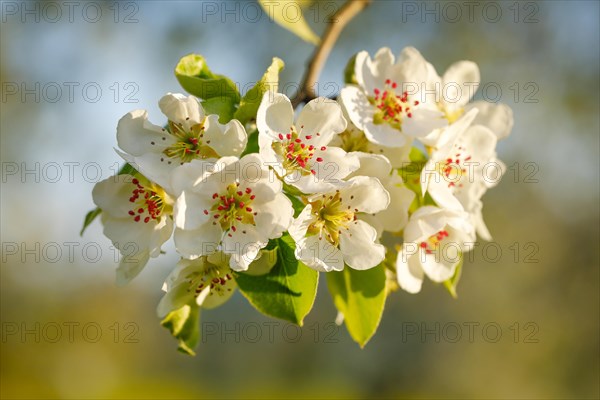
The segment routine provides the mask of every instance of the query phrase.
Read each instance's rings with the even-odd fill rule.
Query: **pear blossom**
[[[397,172],[392,170],[392,166],[387,158],[383,155],[358,152],[354,154],[360,159],[360,168],[351,174],[350,178],[356,176],[367,176],[377,178],[383,186],[390,196],[390,205],[384,210],[375,214],[363,214],[359,218],[365,220],[377,230],[379,237],[384,231],[393,232],[399,232],[404,228],[408,220],[408,211],[416,195],[413,191],[404,186],[404,182]]]
[[[449,124],[453,123],[465,113],[473,109],[480,110],[473,123],[477,125],[484,125],[494,133],[498,139],[506,138],[510,133],[514,122],[512,109],[507,105],[500,103],[492,103],[485,101],[470,102],[479,87],[480,81],[480,71],[476,63],[464,60],[453,63],[445,72],[441,78],[432,64],[427,63],[429,72],[427,82],[428,92],[435,92],[435,101],[439,110],[443,113]],[[436,130],[420,140],[427,145],[435,146],[443,130]],[[428,97],[422,101],[434,100]]]
[[[363,131],[369,140],[379,145],[390,147],[402,147],[408,145],[413,138],[424,137],[436,129],[446,126],[447,121],[434,103],[422,101],[422,92],[425,88],[429,72],[427,62],[415,48],[408,47],[401,52],[397,61],[389,48],[381,48],[372,60],[365,50],[357,54],[355,61],[355,74],[358,86],[348,86],[341,90],[340,96],[351,120],[358,129]]]
[[[409,156],[412,146],[412,139],[404,146],[395,148],[378,145],[370,141],[363,132],[352,123],[342,102],[340,102],[345,117],[348,123],[346,130],[333,138],[330,144],[341,148],[347,152],[359,152],[382,155],[386,157],[394,168],[401,168],[407,165],[410,161]],[[353,175],[357,175],[355,172]]]
[[[174,237],[177,250],[184,258],[193,259],[219,251],[230,255],[230,267],[237,271],[247,270],[250,263],[258,257],[260,249],[264,248],[270,239],[279,238],[291,223],[293,218],[293,210],[291,202],[282,191],[282,184],[268,168],[263,159],[257,154],[250,154],[239,159],[235,157],[224,157],[213,163],[200,160],[193,161],[175,170],[173,174],[173,185],[180,194],[174,205],[175,233]]]
[[[339,148],[329,145],[335,135],[344,131],[347,125],[340,106],[333,100],[322,98],[314,99],[305,105],[294,124],[294,111],[290,100],[283,94],[267,92],[263,98],[257,114],[257,126],[259,133],[260,154],[286,184],[291,185],[305,193],[314,193],[331,190],[333,182],[345,177],[358,167],[358,160]]]
[[[475,238],[474,229],[466,212],[432,206],[423,206],[413,213],[404,231],[404,242],[398,254],[396,264],[398,282],[401,288],[410,293],[418,293],[421,289],[422,283],[425,275],[435,282],[442,282],[452,278],[463,253],[472,249],[472,243]]]
[[[491,240],[491,236],[483,221],[481,198],[486,191],[497,184],[505,169],[505,165],[497,159],[496,152],[497,136],[487,128],[481,125],[466,126],[475,118],[477,110],[471,110],[448,128],[449,132],[444,134],[447,140],[432,154],[430,159],[422,170],[421,181],[423,193],[428,192],[439,206],[456,209],[463,209],[469,213],[472,221],[481,237],[487,240]],[[491,176],[491,171],[495,171],[499,176]]]
[[[336,184],[337,189],[327,193],[314,195],[308,198],[308,203],[289,228],[290,235],[296,243],[295,257],[316,271],[341,271],[345,264],[354,269],[363,270],[377,266],[385,258],[385,248],[377,242],[377,230],[367,222],[358,218],[363,213],[375,214],[387,208],[390,202],[390,196],[378,179],[364,176],[358,176]]]
[[[224,156],[239,156],[243,151],[247,142],[247,134],[240,121],[232,120],[224,125],[218,122],[218,115],[206,115],[199,101],[195,97],[169,93],[159,100],[159,107],[168,120],[166,129],[148,122],[148,113],[144,110],[135,110],[122,117],[118,124],[117,131],[118,145],[123,152],[119,152],[124,159],[133,165],[147,177],[175,195],[170,188],[170,174],[174,168],[196,159],[217,159]]]
[[[161,319],[170,312],[178,309],[194,301],[197,305],[207,309],[215,308],[226,302],[233,294],[237,286],[229,266],[229,256],[218,252],[207,256],[203,256],[193,260],[181,259],[167,278],[163,286],[165,294],[160,301],[156,311]]]
[[[92,194],[94,202],[102,211],[101,218],[103,225],[103,232],[120,252],[122,256],[117,272],[117,284],[122,285],[127,283],[140,273],[151,257],[157,257],[160,253],[162,244],[170,238],[173,232],[172,209],[174,200],[158,185],[139,175],[135,177],[126,174],[122,174],[98,182],[94,187]]]

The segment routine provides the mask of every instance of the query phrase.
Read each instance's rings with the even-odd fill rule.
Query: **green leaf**
[[[83,236],[83,234],[87,227],[94,221],[96,217],[100,215],[102,211],[100,208],[96,207],[96,208],[88,212],[85,217],[84,220],[83,226],[80,232],[80,236]]]
[[[312,308],[316,295],[318,279],[318,273],[297,260],[294,255],[295,243],[289,235],[285,234],[282,238],[278,239],[277,260],[269,274],[258,276],[251,276],[245,273],[235,273],[236,281],[241,292],[255,308],[266,315],[288,321],[302,326],[304,318]]]
[[[194,349],[200,341],[200,307],[194,303],[190,305],[186,305],[181,308],[171,312],[161,321],[161,325],[167,329],[179,342],[178,350],[189,355],[195,355]]]
[[[358,84],[355,74],[355,65],[357,54],[356,54],[350,58],[344,70],[344,82],[347,84]]]
[[[244,96],[241,100],[240,105],[234,116],[237,119],[243,124],[256,119],[258,109],[264,94],[268,91],[275,93],[278,90],[279,76],[280,71],[284,68],[284,62],[280,59],[276,57],[272,59],[272,63],[267,69],[263,76]]]
[[[202,105],[207,114],[215,114],[219,116],[219,121],[221,124],[225,124],[233,119],[234,114],[235,110],[235,104],[231,97],[215,97],[202,101]]]
[[[266,11],[270,18],[282,27],[290,31],[305,41],[315,45],[320,44],[320,39],[312,30],[304,17],[303,9],[312,4],[312,1],[302,0],[281,0],[277,1],[263,0],[258,0],[262,8]]]
[[[238,104],[240,100],[240,96],[236,84],[230,79],[222,75],[215,74],[210,70],[202,56],[197,54],[190,54],[181,58],[175,69],[175,75],[182,87],[189,93],[201,99],[206,100],[213,98],[219,98],[226,97],[231,99],[234,104]]]
[[[462,268],[464,259],[461,254],[461,258],[456,267],[454,275],[449,279],[443,282],[444,285],[452,297],[455,299],[457,298],[457,286],[461,276],[462,272]]]
[[[241,156],[243,157],[244,155],[254,153],[258,153],[259,151],[258,136],[259,135],[257,130],[255,130],[248,135],[248,139],[246,147],[244,151]]]
[[[362,348],[370,339],[377,329],[383,313],[386,297],[386,279],[384,266],[381,264],[376,267],[362,271],[355,270],[346,266],[343,271],[327,273],[327,284],[336,307],[344,316],[344,321],[350,335]]]

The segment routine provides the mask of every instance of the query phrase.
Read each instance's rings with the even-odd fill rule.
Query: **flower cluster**
[[[184,340],[175,327],[177,318],[189,319],[190,309],[215,307],[228,300],[237,287],[261,312],[301,323],[313,302],[317,272],[325,272],[338,310],[347,319],[375,310],[356,310],[337,296],[339,282],[345,283],[346,296],[361,295],[361,285],[376,285],[383,299],[397,286],[410,293],[420,292],[425,275],[432,281],[455,285],[464,253],[471,249],[477,234],[488,241],[491,237],[482,217],[482,195],[497,183],[505,168],[496,155],[496,143],[512,130],[512,112],[507,106],[471,100],[480,80],[478,65],[468,61],[455,62],[441,77],[415,48],[405,48],[397,58],[385,47],[371,57],[366,51],[355,55],[353,73],[337,100],[316,97],[296,112],[290,99],[263,80],[243,98],[235,93],[219,104],[234,105],[227,111],[213,105],[216,99],[197,89],[209,71],[200,55],[182,59],[190,75],[180,81],[191,96],[167,93],[158,104],[167,121],[161,126],[150,123],[146,111],[136,110],[124,116],[117,125],[118,152],[128,164],[121,174],[98,183],[92,193],[104,226],[104,233],[124,255],[117,271],[118,284],[125,284],[139,274],[151,257],[159,257],[162,245],[172,237],[181,260],[166,280],[158,312],[174,335]],[[299,297],[310,296],[306,313],[292,300],[285,302],[300,287]],[[375,330],[362,336],[348,326],[352,336],[363,345]],[[269,286],[275,282],[284,286],[281,293]],[[264,77],[278,76],[272,65]]]

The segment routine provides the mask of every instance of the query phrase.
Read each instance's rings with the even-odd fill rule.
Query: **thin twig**
[[[315,98],[316,95],[314,87],[320,75],[322,69],[328,57],[340,34],[346,25],[365,8],[373,1],[371,0],[348,0],[332,17],[323,35],[322,41],[315,51],[311,59],[299,89],[292,101],[294,108],[300,104]]]

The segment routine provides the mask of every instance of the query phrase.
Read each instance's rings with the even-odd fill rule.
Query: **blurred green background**
[[[333,96],[339,89],[346,60],[358,51],[390,46],[396,54],[406,45],[416,46],[441,72],[454,61],[466,59],[478,62],[487,91],[477,94],[509,104],[516,114],[513,135],[499,144],[499,155],[510,168],[500,185],[485,196],[484,215],[496,242],[480,245],[465,267],[457,301],[429,281],[418,296],[397,292],[389,298],[379,331],[363,351],[351,341],[345,329],[332,326],[336,313],[324,284],[302,330],[262,317],[238,294],[222,308],[202,313],[204,338],[194,359],[175,352],[176,343],[160,325],[155,313],[163,279],[177,260],[170,245],[165,256],[152,261],[138,279],[126,288],[114,287],[115,254],[96,221],[82,239],[78,235],[83,215],[92,207],[91,192],[94,183],[113,174],[120,160],[113,150],[117,119],[134,108],[148,108],[152,122],[164,123],[156,102],[164,93],[181,91],[172,71],[179,57],[191,52],[203,53],[213,71],[228,75],[243,87],[259,78],[274,55],[286,61],[283,91],[291,95],[314,48],[266,19],[253,2],[82,2],[62,3],[3,1],[0,29],[2,98],[1,107],[1,320],[2,324],[0,388],[1,398],[198,398],[209,397],[300,398],[304,397],[519,398],[599,398],[599,373],[599,3],[595,1],[499,2],[464,3],[377,1],[350,24],[342,34],[320,78],[319,93]],[[308,23],[321,35],[327,17],[343,3],[323,0],[307,11]]]

